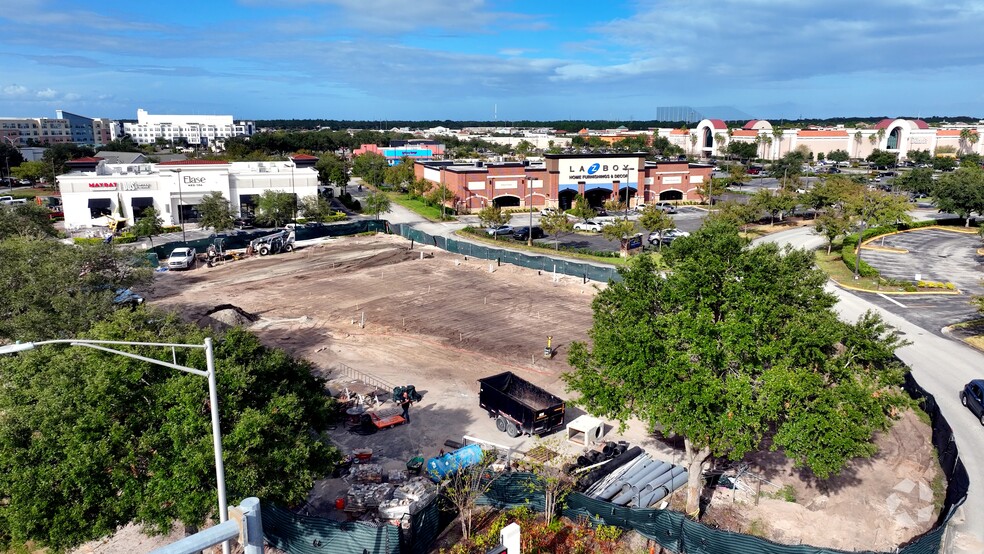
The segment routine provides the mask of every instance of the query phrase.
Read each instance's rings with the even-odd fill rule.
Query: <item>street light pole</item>
[[[293,201],[292,221],[296,228],[297,204],[297,198],[295,190],[294,171],[296,164],[292,159],[290,164],[291,172],[291,190]]]
[[[533,217],[532,194],[532,180],[528,176],[526,180],[526,185],[529,190],[529,222],[528,245],[531,247],[533,243]]]
[[[0,347],[0,355],[16,353],[33,349],[38,346],[52,344],[65,344],[84,347],[111,353],[207,378],[209,392],[214,454],[215,458],[219,515],[220,523],[227,521],[228,515],[219,413],[216,375],[212,339],[206,337],[202,344],[162,343],[78,339],[60,339],[4,345]],[[109,346],[144,346],[201,349],[205,351],[207,369],[205,371],[173,363],[155,359],[108,347]],[[223,554],[229,554],[231,548],[227,540],[223,545]]]

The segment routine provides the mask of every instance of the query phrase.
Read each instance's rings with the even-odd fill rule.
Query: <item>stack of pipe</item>
[[[609,460],[602,465],[594,469],[578,479],[577,486],[578,490],[586,490],[605,476],[612,473],[643,453],[642,449],[637,446],[631,448]]]

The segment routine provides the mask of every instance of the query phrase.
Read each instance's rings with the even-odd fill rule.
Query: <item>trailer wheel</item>
[[[496,426],[499,432],[506,432],[507,428],[507,422],[505,418],[499,415],[496,419]]]
[[[506,433],[509,437],[514,438],[518,437],[521,433],[514,423],[508,421]]]

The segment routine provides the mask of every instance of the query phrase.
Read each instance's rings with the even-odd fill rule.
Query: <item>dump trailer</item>
[[[522,434],[533,435],[544,435],[564,424],[565,412],[565,401],[509,371],[492,376],[479,379],[480,386],[479,397],[480,406],[488,412],[490,418],[495,419],[497,429],[501,432],[505,432],[511,437],[516,437]]]

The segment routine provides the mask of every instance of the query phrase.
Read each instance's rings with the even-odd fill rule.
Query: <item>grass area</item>
[[[11,196],[17,199],[32,199],[38,196],[50,196],[57,195],[58,191],[55,189],[33,188],[21,189],[10,191],[5,188],[0,188],[0,196]]]
[[[430,205],[420,199],[415,198],[411,198],[406,194],[395,192],[386,192],[387,196],[395,203],[408,209],[430,221],[436,222],[441,221],[441,212],[440,208]],[[446,215],[443,220],[454,220],[454,216]]]
[[[533,247],[528,246],[526,242],[514,240],[511,236],[505,236],[495,239],[482,232],[459,232],[470,239],[496,246],[506,247],[534,253],[539,253],[560,256],[616,266],[625,266],[628,262],[627,258],[597,256],[569,250],[561,250],[551,247],[538,245],[535,242]],[[652,256],[660,256],[657,252],[651,251]],[[657,264],[661,263],[657,257]]]
[[[884,285],[879,277],[861,277],[855,281],[853,273],[844,263],[840,254],[840,247],[836,242],[832,253],[828,255],[825,250],[818,251],[816,257],[817,266],[822,270],[833,280],[838,283],[868,291],[896,291],[903,290],[898,287]]]

